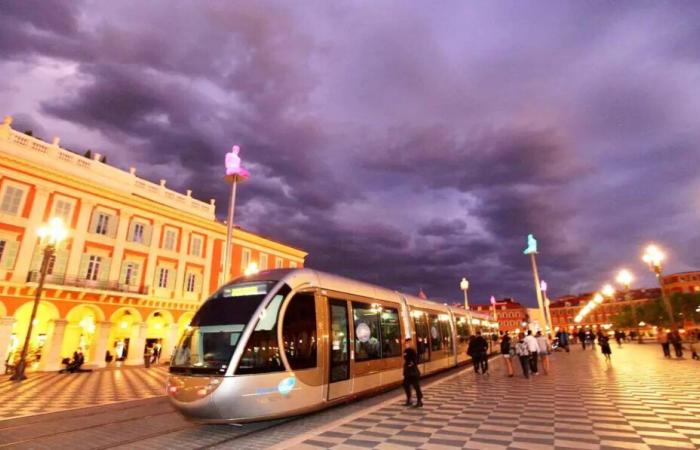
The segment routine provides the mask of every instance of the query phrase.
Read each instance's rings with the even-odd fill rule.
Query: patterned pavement
[[[8,376],[3,376],[0,381],[0,420],[6,419],[94,406],[164,395],[165,384],[167,375],[167,366],[155,366],[149,369],[141,367],[127,367],[98,370],[87,373],[64,374],[52,373],[27,373],[27,380],[17,383],[10,381]]]
[[[494,362],[489,377],[466,371],[425,388],[425,407],[421,409],[403,407],[401,398],[394,398],[364,412],[342,419],[324,427],[277,444],[273,448],[315,449],[326,448],[349,450],[368,449],[523,449],[586,449],[616,448],[633,449],[700,448],[700,363],[690,360],[664,360],[658,345],[627,344],[621,349],[613,348],[612,365],[606,365],[600,352],[575,348],[568,354],[559,352],[552,356],[552,372],[525,379],[517,366],[515,378],[505,378],[502,359]]]

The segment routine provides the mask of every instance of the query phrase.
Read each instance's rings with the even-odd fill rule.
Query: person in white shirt
[[[524,342],[527,347],[530,354],[530,367],[531,371],[534,375],[538,375],[538,370],[537,363],[538,359],[539,347],[536,338],[532,335],[532,331],[528,329],[527,335],[524,339]]]
[[[551,351],[551,345],[547,337],[543,335],[541,331],[536,332],[536,339],[538,346],[538,355],[542,362],[542,366],[544,371],[544,374],[547,375],[549,371],[549,355]]]

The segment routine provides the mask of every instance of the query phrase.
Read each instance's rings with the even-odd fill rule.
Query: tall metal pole
[[[663,285],[662,274],[660,265],[654,265],[654,271],[656,275],[657,281],[660,287],[663,302],[670,321],[670,326],[675,326],[676,324],[675,318],[674,318],[672,306]]]
[[[34,302],[28,328],[21,354],[19,362],[10,380],[15,381],[21,381],[27,378],[25,374],[26,360],[27,355],[33,329],[33,323],[35,319],[41,296],[48,267],[49,260],[54,251],[54,245],[47,245],[44,250],[43,257],[41,265],[40,276],[37,288],[35,294]]]
[[[464,306],[466,311],[469,311],[469,307],[467,293],[467,289],[465,289],[463,290],[464,294]]]
[[[540,287],[540,282],[536,262],[535,255],[535,251],[530,254],[531,261],[536,292],[538,303],[539,310],[542,317],[545,321],[545,327],[547,326],[546,323],[547,319],[544,311],[542,295]]]
[[[223,274],[221,274],[221,279],[220,284],[227,282],[230,275],[231,256],[232,248],[233,224],[235,208],[235,203],[237,183],[237,177],[235,174],[232,178],[232,185],[229,206],[227,224],[227,233],[225,247],[224,263]]]

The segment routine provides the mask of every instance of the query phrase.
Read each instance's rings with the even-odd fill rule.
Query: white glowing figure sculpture
[[[533,234],[529,234],[527,240],[528,238],[528,246],[524,251],[523,253],[527,255],[528,254],[537,254],[538,252],[537,245],[537,241],[534,237]]]
[[[249,171],[242,166],[241,159],[238,155],[241,147],[234,145],[231,152],[226,154],[225,158],[226,176],[232,177],[249,178]]]

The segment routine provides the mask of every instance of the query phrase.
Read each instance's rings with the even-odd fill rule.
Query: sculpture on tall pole
[[[231,183],[231,190],[227,222],[227,233],[225,247],[223,271],[221,275],[220,284],[225,283],[230,275],[230,270],[232,246],[233,223],[235,207],[236,190],[238,182],[242,182],[249,178],[249,171],[243,167],[240,156],[238,156],[240,149],[239,145],[234,145],[231,152],[226,154],[225,159],[225,165],[226,173],[225,180]]]
[[[538,252],[537,240],[535,239],[533,234],[529,234],[527,239],[528,247],[522,252],[525,254],[530,256],[532,267],[536,293],[540,315],[545,322],[544,327],[545,329],[547,326],[547,319],[545,313],[541,289],[535,256]]]

